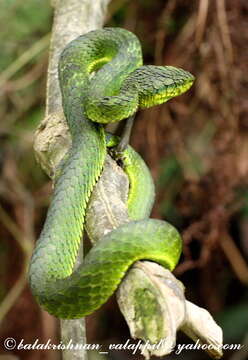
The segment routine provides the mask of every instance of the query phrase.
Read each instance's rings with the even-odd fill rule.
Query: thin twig
[[[238,278],[243,284],[248,285],[248,266],[241,254],[239,250],[234,242],[228,234],[227,234],[221,239],[220,244],[235,273]]]
[[[48,48],[50,39],[50,34],[51,33],[47,34],[34,44],[32,47],[27,50],[18,58],[8,67],[1,73],[0,80],[0,86],[3,86],[6,81],[7,81],[18,71],[25,65],[34,57],[39,53],[45,49]]]
[[[9,215],[6,212],[0,204],[0,220],[2,223],[8,230],[18,243],[21,248],[23,252],[30,252],[30,249],[32,252],[32,246],[31,246],[29,241],[25,239],[22,232],[18,227],[15,222],[13,222]]]
[[[199,8],[196,22],[195,41],[197,46],[199,46],[201,44],[204,32],[206,27],[206,23],[209,5],[209,0],[201,0],[199,6]]]
[[[0,309],[0,323],[4,318],[9,311],[17,300],[22,292],[26,284],[26,278],[28,267],[29,262],[33,247],[31,242],[25,237],[23,233],[13,221],[5,211],[0,204],[0,220],[12,235],[18,243],[22,251],[24,258],[22,270],[20,275],[18,279],[14,285],[5,297],[1,304]]]
[[[234,62],[233,61],[233,50],[228,23],[227,18],[225,4],[225,0],[218,0],[217,2],[216,0],[217,12],[217,16],[221,33],[222,40],[225,48],[226,49],[227,57],[230,63]]]
[[[38,79],[40,78],[43,73],[44,68],[46,63],[43,59],[43,61],[39,62],[32,67],[31,70],[26,73],[21,77],[15,80],[14,80],[7,82],[6,86],[6,90],[9,92],[15,92],[22,89],[26,88],[32,84]]]

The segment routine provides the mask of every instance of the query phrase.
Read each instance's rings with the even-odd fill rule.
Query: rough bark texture
[[[162,356],[170,353],[175,348],[177,331],[180,329],[195,341],[199,340],[200,345],[205,344],[210,346],[205,349],[213,358],[219,358],[223,355],[221,350],[222,340],[222,331],[207,311],[187,301],[184,296],[184,285],[176,279],[170,271],[157,264],[147,261],[139,261],[128,271],[117,292],[117,298],[120,309],[128,324],[131,336],[145,341],[140,350],[147,359],[152,355]],[[107,157],[102,175],[93,192],[88,207],[86,221],[87,231],[93,243],[100,241],[105,234],[124,223],[129,221],[126,205],[126,201],[128,193],[128,180],[126,176],[111,158]],[[158,344],[153,346],[146,346],[148,340],[150,344]]]
[[[88,0],[55,0],[52,4],[54,7],[54,19],[52,32],[48,72],[47,82],[46,115],[37,132],[34,146],[36,153],[41,155],[41,159],[38,155],[37,158],[44,170],[52,177],[55,170],[55,166],[63,156],[70,145],[70,139],[63,115],[61,101],[57,69],[59,56],[65,45],[78,36],[96,28],[102,27],[105,17],[107,5],[111,0],[100,0],[96,1]],[[72,340],[73,344],[86,342],[85,323],[83,318],[78,320],[61,321],[61,331],[62,339],[65,344]],[[87,355],[85,350],[80,350],[74,351],[66,349],[63,353],[63,360],[80,359],[86,359]],[[39,138],[39,135],[46,126],[51,130],[49,139]],[[59,123],[53,120],[54,118],[59,119]],[[80,257],[83,256],[81,247]],[[51,138],[60,140],[55,142]],[[42,151],[38,152],[41,147]]]
[[[59,56],[65,45],[78,36],[98,28],[102,27],[104,22],[107,6],[110,0],[99,0],[95,1],[89,0],[55,0],[53,4],[54,6],[54,19],[51,42],[51,48],[48,71],[47,88],[47,92],[46,115],[56,112],[61,108],[61,99],[58,78],[57,68]]]

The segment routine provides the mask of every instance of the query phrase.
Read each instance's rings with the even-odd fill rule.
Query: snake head
[[[147,66],[141,66],[128,75],[122,84],[117,95],[116,94],[112,96],[90,97],[85,101],[85,110],[88,117],[93,121],[101,123],[106,123],[119,121],[131,116],[140,108],[146,108],[164,103],[174,97],[180,95],[188,90],[192,85],[194,81],[194,76],[190,73],[182,69],[169,66],[157,66],[149,65]]]
[[[169,66],[157,66],[150,65],[146,66],[142,66],[137,69],[130,75],[126,81],[125,87],[127,87],[128,83],[135,83],[139,93],[139,108],[147,108],[152,106],[161,104],[167,101],[176,96],[180,95],[188,90],[192,85],[195,79],[193,75],[187,71],[182,69]]]

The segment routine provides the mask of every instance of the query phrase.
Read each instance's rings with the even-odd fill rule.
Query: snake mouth
[[[192,85],[194,81],[194,76],[193,78],[185,81],[181,80],[181,81],[174,82],[170,85],[166,85],[162,88],[160,89],[154,94],[143,95],[140,99],[140,100],[139,104],[140,108],[147,108],[164,103],[171,99],[184,93],[191,88]]]
[[[193,75],[189,72],[182,69],[171,66],[161,66],[148,65],[137,68],[129,77],[128,76],[125,86],[126,89],[130,88],[130,84],[134,84],[138,92],[139,96],[139,108],[147,108],[153,106],[158,105],[165,102],[174,97],[182,94],[188,90],[192,85],[195,79]]]
[[[175,82],[172,78],[173,83],[169,85],[166,85],[165,83],[165,88],[158,92],[155,96],[161,97],[162,101],[166,101],[176,96],[178,96],[184,93],[188,90],[189,90],[193,83],[195,79],[190,73],[187,74],[190,74],[190,77],[183,80],[184,79],[179,80],[175,80]]]
[[[138,108],[146,108],[161,104],[176,96],[178,96],[187,91],[192,85],[194,81],[194,76],[190,73],[182,69],[171,66],[162,66],[147,65],[139,67],[129,74],[123,82],[118,90],[103,96],[93,98],[89,97],[85,102],[85,112],[90,119],[95,122],[102,123],[117,122],[129,117],[135,113]]]

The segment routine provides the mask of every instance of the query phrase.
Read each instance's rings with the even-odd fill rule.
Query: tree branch
[[[67,151],[70,144],[70,138],[63,114],[61,102],[61,98],[58,77],[58,60],[61,52],[68,43],[79,35],[86,33],[91,30],[101,27],[104,21],[107,6],[110,0],[100,0],[96,1],[88,0],[56,0],[53,2],[54,10],[54,20],[51,38],[51,42],[47,82],[47,89],[45,118],[39,127],[35,135],[34,147],[37,159],[48,175],[53,176],[55,167]],[[86,343],[85,327],[84,318],[79,320],[61,321],[61,329],[62,339],[65,344],[72,340],[73,344],[82,343]],[[80,350],[74,351],[66,349],[63,353],[63,360],[82,359],[86,359],[86,350]],[[50,137],[46,139],[42,136],[44,130],[51,129]],[[80,259],[83,257],[82,251],[80,251]],[[59,118],[59,123],[53,120]],[[58,136],[56,140],[56,133]]]

